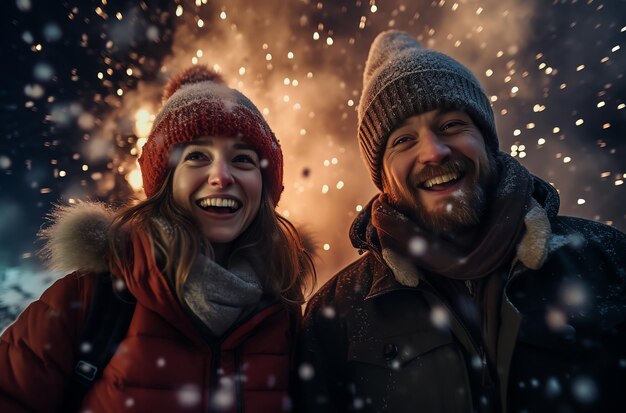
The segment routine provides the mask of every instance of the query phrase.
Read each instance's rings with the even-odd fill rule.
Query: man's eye
[[[441,128],[442,131],[446,131],[456,127],[464,126],[468,124],[467,123],[460,120],[453,120],[448,122],[447,122],[442,125]]]
[[[198,151],[194,152],[191,152],[186,155],[185,158],[186,161],[191,161],[208,160],[208,157],[204,154],[201,152],[196,152]]]
[[[394,141],[392,146],[396,146],[412,140],[413,139],[412,137],[407,135],[408,136],[402,136],[398,138]]]

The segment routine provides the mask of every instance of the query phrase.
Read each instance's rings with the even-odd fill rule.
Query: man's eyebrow
[[[456,112],[461,113],[467,113],[464,109],[451,107],[447,107],[449,108],[439,108],[435,116],[438,117],[440,117],[447,114]]]

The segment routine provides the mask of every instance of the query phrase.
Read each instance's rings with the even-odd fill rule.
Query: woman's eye
[[[208,160],[208,158],[204,153],[195,151],[197,152],[191,152],[186,155],[185,158],[186,161],[193,161],[204,160]]]
[[[247,155],[237,155],[233,160],[234,162],[243,163],[248,163],[256,166],[256,162],[255,161],[251,156]]]

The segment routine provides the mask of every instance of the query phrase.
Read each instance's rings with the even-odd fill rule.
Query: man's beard
[[[477,177],[474,171],[476,165],[465,157],[452,160],[438,166],[428,165],[417,174],[409,179],[409,186],[410,196],[405,199],[401,208],[411,215],[417,224],[424,229],[433,232],[461,232],[479,224],[486,213],[488,192],[491,192],[487,182],[493,182],[498,173],[495,158],[489,152],[486,159],[481,162],[482,168]],[[432,177],[441,175],[451,172],[460,172],[461,170],[467,176],[463,179],[471,179],[464,188],[459,190],[448,197],[444,205],[438,205],[436,210],[428,210],[421,200],[419,184]],[[398,206],[397,199],[392,202]],[[392,193],[392,198],[396,198]]]

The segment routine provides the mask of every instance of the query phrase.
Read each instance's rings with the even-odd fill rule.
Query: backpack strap
[[[96,274],[96,282],[89,306],[84,327],[80,337],[76,351],[76,362],[70,384],[61,411],[66,412],[77,412],[85,395],[96,381],[100,378],[104,369],[115,353],[121,340],[125,337],[134,311],[136,301],[130,292],[125,288],[117,288],[117,282],[108,271]]]

